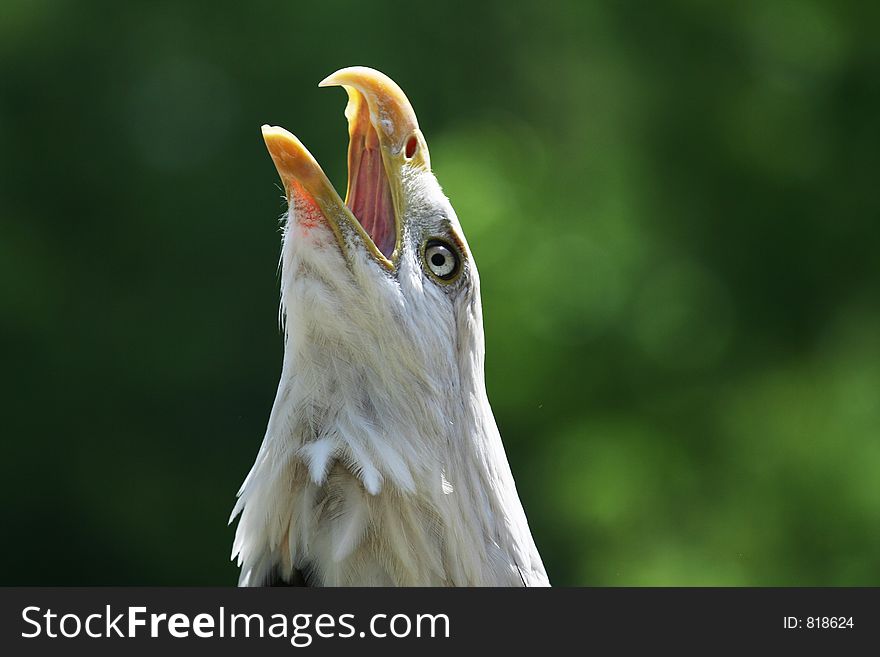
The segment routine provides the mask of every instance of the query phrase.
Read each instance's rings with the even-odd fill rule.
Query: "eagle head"
[[[390,386],[411,396],[438,398],[461,390],[461,367],[471,370],[473,357],[483,354],[477,271],[456,214],[431,171],[428,147],[407,97],[391,79],[372,69],[351,66],[328,77],[319,86],[343,85],[349,99],[345,114],[349,122],[348,184],[344,202],[313,157],[293,134],[279,127],[263,126],[263,137],[283,182],[290,208],[286,221],[282,260],[282,298],[289,334],[297,336],[318,366],[326,365],[319,351],[329,348],[336,363],[342,353],[351,369],[347,377],[377,380],[375,386],[363,385],[361,389],[385,397]],[[374,404],[377,423],[385,423],[401,410],[391,401]]]
[[[284,186],[287,201],[281,261],[281,297],[286,345],[281,379],[263,445],[239,495],[233,517],[241,512],[233,554],[239,556],[243,584],[261,584],[275,579],[322,584],[518,584],[546,580],[519,501],[485,391],[483,333],[478,273],[458,219],[432,172],[428,147],[411,105],[401,89],[387,76],[366,67],[351,67],[330,75],[319,86],[342,86],[348,94],[348,186],[343,201],[313,157],[295,136],[281,127],[262,126],[264,140]]]

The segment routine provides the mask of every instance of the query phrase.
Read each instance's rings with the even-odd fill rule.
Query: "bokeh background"
[[[880,585],[880,49],[878,4],[828,1],[656,2],[276,2],[152,3],[4,0],[0,13],[0,333],[3,342],[0,480],[2,487],[1,584],[232,584],[230,507],[260,443],[280,370],[282,346],[277,323],[278,218],[284,209],[275,172],[259,135],[262,122],[286,125],[308,145],[343,190],[347,139],[342,90],[318,90],[315,83],[337,68],[360,63],[381,69],[401,83],[417,110],[436,171],[462,221],[482,273],[490,394],[530,521],[553,583],[560,585]]]

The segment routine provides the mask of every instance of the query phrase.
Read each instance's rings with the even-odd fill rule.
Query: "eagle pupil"
[[[432,264],[438,267],[442,266],[445,262],[445,256],[439,253],[432,254],[431,260]]]

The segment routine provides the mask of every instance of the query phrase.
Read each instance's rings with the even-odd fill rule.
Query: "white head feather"
[[[478,273],[455,213],[430,170],[426,146],[404,95],[386,76],[367,68],[343,69],[327,80],[344,84],[352,99],[347,112],[355,139],[355,122],[368,114],[383,147],[383,160],[394,200],[398,235],[393,256],[385,259],[346,208],[332,199],[323,174],[295,137],[277,128],[263,130],[289,193],[290,209],[285,217],[281,264],[281,301],[286,330],[282,375],[266,433],[253,467],[241,487],[232,518],[241,514],[232,551],[241,568],[240,585],[261,585],[275,581],[304,581],[313,585],[529,586],[549,584],[542,562],[533,542],[487,397],[484,378],[484,342]],[[459,260],[457,275],[447,282],[432,273],[425,257],[425,243],[440,239]],[[270,138],[279,138],[298,161],[279,161]],[[403,157],[404,147],[398,135],[418,139],[416,157]]]

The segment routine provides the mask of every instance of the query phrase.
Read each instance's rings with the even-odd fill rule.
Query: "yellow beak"
[[[429,152],[410,103],[401,89],[384,74],[366,67],[353,67],[340,70],[323,80],[318,86],[344,86],[349,98],[345,113],[349,123],[348,186],[344,203],[314,158],[294,135],[280,127],[264,125],[262,129],[264,140],[285,188],[289,202],[295,189],[306,194],[313,200],[336,233],[341,248],[345,249],[340,228],[345,223],[362,238],[370,253],[382,264],[393,270],[399,253],[402,234],[401,218],[405,216],[406,202],[403,185],[404,169],[410,166],[430,171]],[[391,198],[383,206],[382,198]]]

